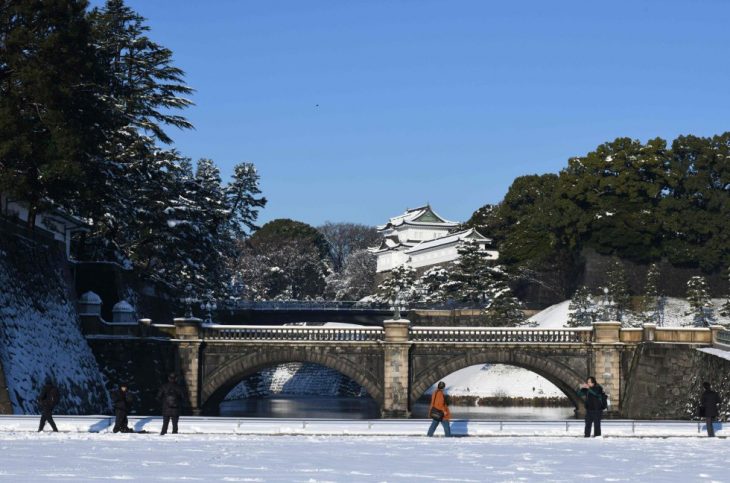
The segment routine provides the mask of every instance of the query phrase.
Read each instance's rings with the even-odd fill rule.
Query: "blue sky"
[[[174,51],[176,64],[186,71],[196,105],[185,113],[197,128],[187,132],[171,131],[178,149],[191,158],[210,157],[229,175],[235,162],[250,161],[257,165],[268,206],[261,212],[261,221],[286,217],[317,225],[327,220],[378,224],[410,207],[428,202],[446,218],[464,222],[480,205],[499,202],[516,176],[559,171],[571,156],[584,154],[603,142],[623,135],[644,140],[657,136],[671,139],[682,133],[710,135],[730,129],[729,1],[688,1],[432,1],[427,0],[235,1],[128,0],[128,4],[148,19],[153,38]]]

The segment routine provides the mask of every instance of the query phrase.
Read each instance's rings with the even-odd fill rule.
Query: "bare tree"
[[[330,256],[332,263],[332,268],[336,273],[340,273],[344,268],[346,259],[353,252],[377,245],[380,240],[380,236],[375,228],[370,226],[360,224],[341,222],[336,223],[332,222],[327,222],[316,229],[324,236],[328,243],[330,248]]]

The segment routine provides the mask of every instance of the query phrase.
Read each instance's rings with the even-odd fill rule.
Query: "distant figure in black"
[[[41,417],[38,432],[44,431],[43,430],[47,421],[54,432],[59,432],[53,419],[52,414],[53,410],[60,400],[60,394],[58,389],[49,378],[45,383],[37,399],[38,404],[41,413]]]
[[[585,400],[585,407],[586,411],[585,422],[585,429],[584,436],[587,438],[591,436],[591,427],[593,426],[594,430],[593,432],[595,437],[601,436],[601,423],[602,411],[605,409],[604,402],[605,395],[602,387],[597,384],[595,377],[591,376],[587,378],[586,383],[581,384],[578,394]]]
[[[158,393],[158,399],[162,404],[162,409],[163,423],[160,435],[166,435],[170,420],[172,420],[172,433],[175,434],[178,432],[178,423],[183,396],[183,391],[177,383],[177,376],[173,373],[169,375],[167,383],[163,384]]]
[[[718,410],[721,400],[717,392],[711,389],[711,386],[709,382],[704,382],[703,386],[705,390],[701,397],[699,412],[700,417],[704,417],[706,421],[707,431],[709,437],[713,437],[715,436],[713,424],[713,418],[717,417],[719,412]]]
[[[114,433],[120,432],[125,433],[133,432],[133,430],[128,427],[128,413],[131,407],[132,402],[132,398],[128,391],[128,387],[126,383],[122,383],[117,391],[112,394],[112,398],[115,412],[115,424],[113,430]]]

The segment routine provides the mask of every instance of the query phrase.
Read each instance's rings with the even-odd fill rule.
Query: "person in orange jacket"
[[[431,402],[428,414],[432,421],[431,425],[427,433],[427,436],[432,437],[439,423],[443,426],[446,438],[451,436],[449,421],[450,417],[450,412],[445,400],[444,391],[445,383],[442,381],[438,383],[437,388],[432,395]]]

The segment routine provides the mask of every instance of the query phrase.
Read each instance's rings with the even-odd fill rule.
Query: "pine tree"
[[[80,203],[91,196],[92,189],[105,179],[101,164],[101,147],[107,130],[114,117],[109,111],[99,86],[106,82],[105,73],[93,47],[91,30],[85,14],[86,2],[81,0],[49,2],[9,1],[0,6],[0,188],[12,198],[26,201],[29,205],[28,226],[34,227],[36,213],[51,206],[60,206],[78,214]]]
[[[507,276],[502,267],[497,267],[490,269],[489,287],[486,292],[487,296],[487,302],[484,312],[490,326],[510,327],[518,325],[524,321],[524,314],[521,309],[522,304],[513,294],[507,283]]]
[[[653,323],[661,326],[662,315],[661,296],[658,286],[660,275],[659,265],[653,262],[648,268],[645,288],[642,300],[642,318],[645,323]]]
[[[404,264],[397,267],[391,270],[389,276],[377,287],[377,298],[381,301],[391,303],[398,297],[400,301],[410,301],[417,297],[414,291],[416,283],[416,269]]]
[[[730,317],[730,293],[728,293],[728,294],[725,301],[721,307],[720,312],[720,314],[724,317]],[[728,267],[728,269],[726,273],[728,281],[729,283],[730,281],[730,267]]]
[[[229,227],[232,237],[238,239],[246,238],[249,234],[258,229],[256,223],[259,209],[265,206],[267,202],[266,198],[257,196],[261,194],[259,186],[259,176],[253,163],[241,163],[234,166],[234,171],[232,179],[225,188],[227,208],[230,212],[228,218]]]
[[[435,266],[428,269],[419,279],[417,285],[421,301],[428,303],[441,303],[447,300],[446,288],[450,280],[450,274],[448,270],[440,266]]]
[[[622,321],[626,312],[630,309],[630,298],[628,290],[628,283],[625,271],[623,265],[619,259],[614,258],[607,272],[607,282],[608,294],[610,301],[610,308],[617,321]]]
[[[568,326],[572,327],[589,326],[595,322],[597,314],[595,305],[591,299],[591,295],[586,286],[581,286],[574,294],[571,300],[568,308],[569,312]]]
[[[451,273],[450,282],[447,287],[448,295],[461,302],[465,302],[477,306],[485,306],[488,300],[487,292],[493,285],[493,274],[489,266],[490,261],[486,252],[480,248],[479,244],[474,241],[468,240],[461,243],[457,250],[460,258],[454,263],[454,267]]]
[[[122,113],[127,123],[142,133],[150,133],[161,142],[169,144],[173,141],[164,131],[163,126],[172,126],[183,129],[191,129],[192,125],[186,118],[173,112],[192,105],[192,101],[184,97],[194,91],[184,83],[184,72],[173,64],[172,51],[152,41],[147,35],[150,29],[145,23],[146,19],[124,4],[124,0],[107,0],[103,8],[93,10],[89,16],[93,29],[96,47],[110,77],[105,94],[114,100],[114,104]]]
[[[684,315],[694,315],[694,325],[698,327],[708,327],[714,318],[713,310],[708,286],[704,277],[700,276],[692,276],[687,283],[687,299],[690,305],[691,310]]]

